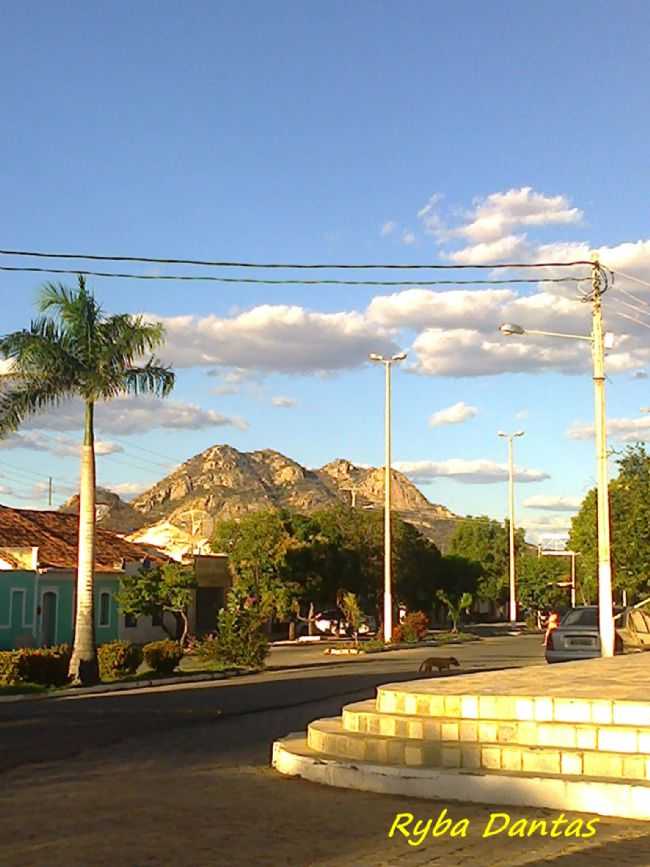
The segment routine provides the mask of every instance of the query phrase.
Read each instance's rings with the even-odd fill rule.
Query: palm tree
[[[27,417],[57,405],[71,397],[79,397],[84,405],[84,434],[81,452],[77,586],[74,645],[70,663],[70,673],[73,683],[86,684],[98,681],[98,672],[94,630],[93,595],[95,553],[95,485],[94,404],[122,395],[152,394],[165,397],[173,389],[175,374],[152,356],[142,367],[134,364],[164,341],[164,326],[160,323],[147,323],[142,317],[125,314],[107,316],[86,286],[84,278],[79,276],[76,290],[50,283],[42,288],[38,304],[42,315],[52,310],[54,317],[43,315],[32,322],[29,328],[0,337],[0,355],[11,362],[0,393],[0,436],[16,431]]]

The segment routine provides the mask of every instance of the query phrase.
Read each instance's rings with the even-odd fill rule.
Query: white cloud
[[[650,415],[646,415],[636,418],[612,418],[607,421],[607,434],[612,439],[623,442],[650,441]],[[586,440],[594,437],[594,425],[590,423],[575,422],[568,429],[566,433],[568,438],[576,440]]]
[[[148,489],[151,485],[146,482],[127,482],[115,484],[114,483],[104,486],[109,490],[118,495],[124,500],[128,500]]]
[[[492,193],[485,198],[477,200],[474,208],[467,216],[467,222],[455,230],[455,234],[465,237],[475,243],[489,242],[502,238],[516,227],[579,223],[584,215],[578,208],[572,207],[565,195],[548,196],[535,191],[529,186],[502,192]]]
[[[648,378],[648,373],[644,370],[638,370],[632,373],[632,378],[642,380],[644,380]]]
[[[432,414],[429,419],[429,425],[432,427],[461,423],[476,416],[479,413],[477,408],[460,401],[444,409]]]
[[[141,433],[160,428],[184,430],[193,430],[224,426],[232,426],[242,430],[247,429],[247,423],[242,418],[225,416],[213,410],[206,410],[194,404],[152,397],[124,397],[96,404],[95,411],[96,430],[118,435]],[[83,410],[80,400],[72,399],[45,413],[31,417],[24,428],[62,431],[77,430],[81,428],[83,419]]]
[[[425,206],[420,209],[417,213],[417,217],[422,221],[425,231],[437,238],[445,237],[446,229],[445,224],[437,209],[443,197],[441,193],[434,193],[429,199]]]
[[[239,394],[241,389],[235,385],[226,385],[217,386],[210,390],[210,394],[218,396],[222,396],[233,395]]]
[[[411,231],[405,230],[402,235],[401,240],[403,244],[408,245],[412,245],[416,242],[416,238],[415,234]]]
[[[462,289],[445,291],[412,288],[389,295],[374,296],[365,312],[369,320],[383,327],[422,329],[431,327],[446,328],[467,328],[488,329],[494,334],[507,304],[517,300],[517,295],[511,289],[488,289],[476,291]]]
[[[529,413],[528,409],[522,409],[515,413],[515,419],[520,420],[524,420],[528,418]]]
[[[380,237],[385,237],[390,235],[396,230],[398,225],[395,221],[389,220],[384,223],[381,228],[380,233]]]
[[[456,251],[446,254],[450,261],[465,265],[477,265],[516,259],[528,259],[530,250],[529,246],[524,235],[509,235],[502,238],[498,238],[490,241],[485,241],[470,245]]]
[[[175,367],[219,365],[247,370],[301,374],[331,372],[357,367],[366,362],[369,352],[395,352],[397,348],[390,331],[371,321],[358,311],[329,313],[311,312],[299,306],[279,305],[261,305],[227,319],[213,315],[203,317],[183,316],[162,319],[167,331],[166,346],[159,354]],[[161,319],[148,313],[148,319]]]
[[[576,512],[580,507],[582,501],[580,497],[571,497],[538,495],[527,498],[523,503],[524,507],[534,509],[557,512]]]
[[[52,436],[35,430],[28,431],[14,433],[0,441],[0,449],[11,449],[22,448],[31,450],[48,452],[61,457],[68,456],[79,457],[81,442],[74,442],[63,437]],[[123,452],[123,448],[118,444],[98,439],[95,443],[95,453],[99,456]],[[46,425],[38,425],[43,428]]]
[[[274,406],[282,408],[291,408],[297,406],[297,400],[289,397],[283,396],[276,396],[271,398],[271,402]]]
[[[436,478],[447,477],[468,484],[488,484],[508,480],[508,464],[501,464],[485,459],[472,460],[458,459],[449,459],[441,462],[424,461],[406,462],[398,462],[394,464],[395,469],[405,474],[415,482],[425,484]],[[540,470],[515,467],[514,476],[515,480],[521,482],[536,482],[551,478],[548,474]]]

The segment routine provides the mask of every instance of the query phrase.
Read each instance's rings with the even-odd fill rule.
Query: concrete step
[[[468,770],[456,768],[423,768],[399,766],[345,759],[313,750],[300,732],[275,742],[273,746],[273,766],[282,774],[299,777],[316,783],[357,790],[447,802],[451,801],[506,805],[521,805],[546,808],[557,811],[571,811],[625,818],[647,820],[650,816],[650,784],[637,781],[612,781],[595,778],[576,777],[558,778],[541,774],[490,770]]]
[[[622,725],[650,728],[650,701],[607,699],[581,696],[578,688],[573,696],[566,690],[563,696],[535,695],[533,677],[524,693],[508,693],[507,688],[487,694],[473,694],[471,690],[473,675],[460,678],[445,678],[432,685],[430,681],[416,681],[405,684],[392,684],[379,687],[377,693],[377,709],[380,713],[451,719],[555,722],[566,723],[592,723],[604,725]]]
[[[457,740],[439,740],[355,732],[344,729],[341,718],[312,721],[308,728],[307,743],[316,752],[346,760],[355,760],[388,765],[425,768],[453,768],[477,770],[519,772],[612,780],[650,781],[650,754],[544,746],[528,746],[510,743],[488,742],[461,742]]]
[[[650,758],[650,726],[642,727],[630,725],[600,725],[593,723],[571,723],[550,721],[471,719],[452,717],[436,717],[378,712],[375,699],[344,706],[342,713],[343,728],[348,732],[438,742],[479,743],[588,750],[632,754],[647,754]]]

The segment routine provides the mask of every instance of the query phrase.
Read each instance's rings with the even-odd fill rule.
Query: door
[[[196,630],[197,634],[203,634],[207,632],[215,632],[217,625],[217,616],[219,611],[224,605],[224,588],[220,587],[198,587],[196,593]]]
[[[42,596],[41,606],[42,612],[41,640],[43,646],[53,646],[56,642],[57,593],[51,591],[45,591]]]

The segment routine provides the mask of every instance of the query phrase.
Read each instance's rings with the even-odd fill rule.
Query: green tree
[[[609,482],[609,491],[611,534],[611,545],[614,585],[616,589],[627,591],[629,601],[639,600],[650,594],[650,457],[641,443],[627,447],[617,461],[619,471],[617,477]],[[598,559],[597,530],[597,496],[594,488],[586,494],[578,514],[573,519],[569,542],[572,549],[581,552],[578,569],[579,585],[590,600],[596,599],[597,590],[596,580]]]
[[[151,615],[161,610],[171,612],[181,623],[181,635],[179,641],[182,649],[185,645],[189,629],[188,613],[197,583],[193,570],[178,563],[166,563],[160,567],[141,569],[133,575],[123,575],[120,581],[120,591],[115,595],[118,606],[122,612],[136,616]],[[171,639],[176,638],[165,625],[163,620],[163,627]]]
[[[437,590],[437,596],[442,603],[446,606],[449,618],[452,623],[452,633],[458,633],[458,625],[463,611],[468,611],[472,604],[473,598],[470,593],[464,592],[458,596],[454,596],[446,593],[442,590]]]
[[[363,614],[356,595],[353,593],[344,591],[339,595],[338,602],[339,607],[343,613],[347,624],[351,627],[355,644],[358,646],[358,632],[361,625]]]
[[[3,336],[0,340],[0,356],[12,362],[0,396],[0,437],[16,431],[27,417],[57,405],[67,398],[78,396],[84,405],[83,442],[81,450],[78,559],[74,648],[70,662],[70,675],[74,683],[93,683],[99,678],[94,632],[95,486],[94,410],[97,402],[128,394],[168,395],[174,386],[174,373],[153,357],[142,366],[135,364],[164,341],[163,324],[146,322],[142,317],[123,314],[107,316],[86,286],[84,278],[79,276],[77,289],[71,289],[59,284],[46,284],[40,293],[39,306],[42,316],[31,322],[29,328]]]
[[[508,588],[509,550],[508,521],[504,525],[483,515],[482,517],[469,517],[463,520],[455,532],[450,542],[450,553],[461,556],[476,563],[481,568],[477,591],[479,598],[490,601],[496,604],[504,602],[507,597]],[[523,531],[519,530],[515,533],[515,555],[523,550],[525,545]]]
[[[567,573],[570,569],[570,565],[565,558],[557,557],[538,557],[530,555],[525,555],[519,559],[517,574],[517,595],[520,607],[525,611],[533,613],[565,607],[570,600],[569,588],[558,587],[558,582],[569,580]]]

